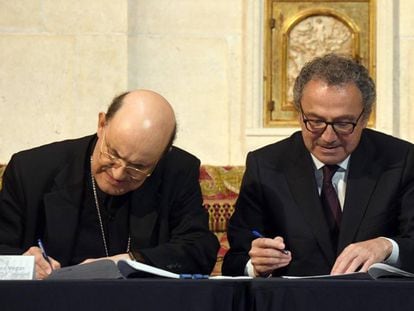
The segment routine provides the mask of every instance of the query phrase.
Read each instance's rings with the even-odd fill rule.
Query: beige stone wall
[[[85,135],[95,131],[98,112],[105,109],[113,96],[127,89],[148,88],[160,92],[169,100],[175,109],[179,125],[177,144],[198,156],[204,164],[243,164],[247,152],[290,135],[296,128],[262,129],[261,36],[263,1],[259,0],[128,0],[70,0],[0,0],[0,122],[2,129],[0,136],[0,162],[6,162],[14,152],[48,142]],[[377,128],[391,134],[414,141],[414,112],[412,108],[414,76],[412,55],[414,51],[414,23],[410,14],[414,9],[414,1],[377,0],[378,8],[377,83],[378,87]]]
[[[178,132],[177,145],[182,146],[199,157],[203,163],[213,164],[224,164],[231,163],[234,146],[239,146],[241,141],[240,130],[242,126],[238,117],[238,127],[234,132],[230,121],[234,116],[233,107],[238,107],[242,104],[241,83],[243,62],[242,64],[243,0],[215,0],[205,1],[183,0],[159,0],[155,1],[139,0],[129,7],[130,22],[129,53],[129,87],[147,88],[156,90],[163,94],[175,108],[178,122]],[[243,152],[239,147],[237,153]]]
[[[400,105],[395,107],[395,109],[400,109],[397,135],[414,143],[414,20],[411,13],[414,11],[414,1],[406,1],[400,0],[398,6],[398,11],[401,17],[398,24],[399,30],[399,52],[396,59],[397,63],[396,64],[400,70],[400,74],[399,87],[397,91],[399,95],[399,101],[395,101]]]
[[[127,88],[127,1],[98,0],[94,1],[70,0],[0,0],[0,123],[1,127],[0,142],[0,162],[6,162],[14,152],[53,141],[76,137],[92,133],[96,128],[98,111],[106,108],[113,95]]]

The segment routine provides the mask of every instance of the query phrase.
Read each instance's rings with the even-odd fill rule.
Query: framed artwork
[[[375,81],[375,0],[329,1],[265,0],[264,63],[264,127],[275,127],[298,126],[298,116],[293,104],[293,87],[295,79],[303,65],[315,57],[330,53],[335,53],[351,56],[368,68],[371,76]],[[375,125],[375,108],[369,121],[370,126]]]

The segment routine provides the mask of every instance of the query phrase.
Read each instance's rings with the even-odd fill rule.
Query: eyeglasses
[[[103,148],[105,145],[106,150],[110,150],[106,142],[105,137],[105,133],[104,131],[103,137],[100,148],[100,155],[104,160],[109,161],[109,162],[108,166],[117,168],[119,167],[123,167],[130,178],[134,180],[142,180],[150,176],[152,172],[146,172],[127,163],[122,159],[112,154],[107,151],[104,151]]]
[[[348,135],[352,133],[358,123],[364,112],[364,108],[358,117],[355,122],[342,121],[336,122],[330,122],[322,120],[316,119],[308,119],[301,108],[302,119],[305,125],[306,129],[312,133],[317,134],[322,134],[326,129],[328,125],[331,125],[333,129],[337,135]]]

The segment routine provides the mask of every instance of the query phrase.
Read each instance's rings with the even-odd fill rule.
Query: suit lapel
[[[354,241],[362,220],[364,216],[371,197],[381,173],[381,165],[375,160],[375,148],[363,137],[357,149],[353,152],[350,160],[349,173],[347,181],[347,186],[340,232],[338,243],[338,252],[340,252],[348,245]]]
[[[332,246],[333,244],[321,203],[317,189],[317,186],[314,173],[313,163],[309,153],[303,144],[302,137],[300,136],[296,136],[294,152],[291,157],[292,161],[288,161],[285,173],[293,197],[297,205],[302,212],[305,220],[309,225],[314,234],[317,241],[320,246],[322,252],[325,256],[330,265],[335,259],[335,254]]]
[[[161,197],[159,193],[159,189],[161,181],[160,169],[154,171],[152,175],[146,180],[142,186],[131,194],[130,217],[130,223],[131,245],[132,250],[142,248],[153,246],[157,243],[158,238],[154,229],[157,223],[159,212],[159,208]]]

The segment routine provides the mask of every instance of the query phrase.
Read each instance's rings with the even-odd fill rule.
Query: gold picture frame
[[[264,127],[275,127],[298,126],[298,117],[292,101],[292,89],[294,81],[302,66],[314,57],[329,53],[338,53],[351,56],[367,67],[375,81],[375,0],[331,1],[265,0],[264,63]],[[369,121],[370,126],[375,125],[375,108]]]

